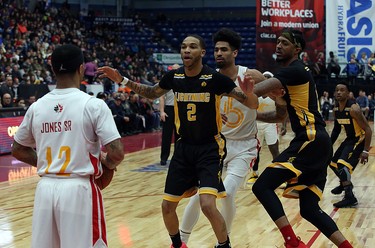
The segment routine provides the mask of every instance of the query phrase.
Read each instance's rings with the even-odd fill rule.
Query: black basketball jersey
[[[356,120],[351,117],[350,112],[351,106],[354,104],[358,104],[353,100],[347,100],[345,107],[342,111],[340,111],[338,106],[335,106],[333,110],[335,114],[335,125],[340,125],[344,127],[347,137],[348,138],[353,138],[358,137],[362,135],[364,135],[365,131],[359,126]]]
[[[314,80],[309,68],[303,64],[301,60],[294,60],[289,66],[281,68],[279,72],[274,76],[280,80],[286,91],[284,98],[287,103],[287,107],[292,129],[295,133],[300,131],[305,132],[309,135],[315,133],[315,125],[320,125],[324,126],[326,125],[320,113],[320,109],[318,101],[318,97]]]
[[[222,122],[220,112],[220,100],[222,94],[231,92],[236,86],[234,82],[230,78],[219,73],[216,70],[204,65],[199,75],[192,77],[185,76],[184,67],[169,72],[159,81],[159,86],[164,89],[173,89],[175,105],[174,103],[176,129],[178,133],[183,141],[192,144],[200,144],[212,142],[217,138],[220,133]]]

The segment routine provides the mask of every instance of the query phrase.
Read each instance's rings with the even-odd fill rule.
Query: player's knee
[[[314,203],[310,201],[311,202],[300,202],[300,215],[305,219],[310,222],[318,217],[316,215],[320,213],[320,208],[318,204],[318,202]]]
[[[261,185],[259,181],[258,180],[253,184],[252,189],[252,190],[255,196],[259,199],[259,198],[261,195],[264,189]]]
[[[305,208],[306,207],[301,207],[300,209],[300,213],[301,217],[307,220],[308,221],[310,221],[312,217],[312,214],[309,209]]]
[[[227,196],[225,197],[228,198],[234,197],[239,187],[243,184],[244,178],[232,174],[228,174],[225,179],[224,181],[224,185],[226,192]]]
[[[205,216],[207,216],[209,218],[214,215],[214,212],[217,211],[216,205],[214,201],[212,201],[209,199],[201,199],[200,202],[201,209]]]
[[[300,215],[306,220],[310,222],[313,220],[314,220],[314,215],[316,218],[315,214],[316,212],[315,210],[317,209],[315,209],[310,206],[301,206],[300,209]]]
[[[162,206],[162,211],[163,215],[168,215],[175,212],[176,208],[178,203],[171,202],[169,201],[163,200],[162,204],[161,208]]]

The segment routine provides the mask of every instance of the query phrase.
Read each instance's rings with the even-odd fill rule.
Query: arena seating
[[[160,32],[166,41],[178,53],[180,43],[186,35],[195,33],[200,35],[206,40],[207,50],[206,63],[210,66],[215,67],[215,63],[213,57],[213,50],[214,48],[212,40],[212,34],[222,27],[227,27],[232,29],[239,33],[242,37],[242,47],[238,57],[237,58],[237,63],[251,68],[255,68],[255,53],[256,31],[256,26],[255,19],[237,19],[233,20],[228,20],[224,21],[220,20],[181,20],[174,22],[157,22],[154,27],[156,31]]]

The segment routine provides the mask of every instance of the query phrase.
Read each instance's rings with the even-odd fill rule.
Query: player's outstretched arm
[[[259,83],[267,79],[259,70],[255,69],[247,69],[245,73],[243,74],[248,75],[250,75],[254,81],[255,84]]]
[[[276,78],[270,78],[255,84],[253,92],[258,96],[262,96],[267,95],[277,97],[282,96],[285,94],[285,90],[281,82]]]
[[[160,84],[155,84],[154,86],[150,86],[134,82],[123,76],[116,69],[106,66],[98,68],[97,73],[99,74],[99,78],[103,78],[106,77],[115,82],[119,84],[122,83],[125,87],[125,85],[133,90],[133,91],[142,96],[150,99],[154,99],[158,98],[168,92],[169,90],[162,89],[159,85]]]

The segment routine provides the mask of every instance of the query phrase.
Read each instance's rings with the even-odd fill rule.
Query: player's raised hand
[[[239,75],[238,78],[239,85],[242,90],[245,94],[249,94],[253,93],[255,81],[250,74],[245,74],[243,79],[243,81]]]
[[[98,75],[99,78],[103,78],[106,77],[113,81],[117,83],[121,82],[123,79],[123,78],[120,73],[119,73],[117,69],[112,68],[108,66],[102,66],[104,67],[99,67],[97,71]]]

